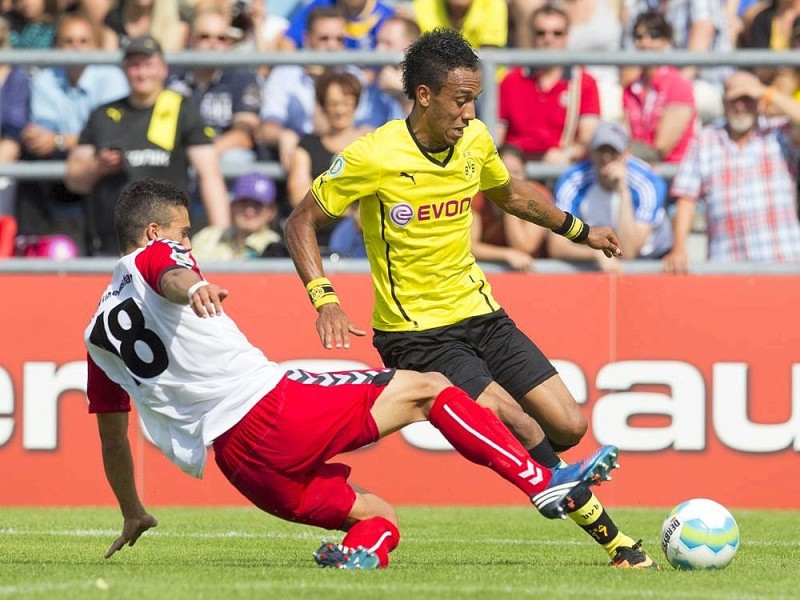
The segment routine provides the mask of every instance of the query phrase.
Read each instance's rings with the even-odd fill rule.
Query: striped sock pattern
[[[534,462],[526,450],[501,422],[493,412],[477,404],[459,388],[449,387],[442,391],[434,402],[429,415],[429,420],[444,436],[459,453],[472,462],[490,468],[530,497],[546,487],[551,477],[550,470]]]

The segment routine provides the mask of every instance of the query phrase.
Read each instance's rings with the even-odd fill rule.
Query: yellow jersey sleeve
[[[376,153],[374,135],[368,134],[358,139],[350,145],[333,160],[328,170],[317,177],[312,184],[311,190],[314,198],[325,213],[334,218],[340,217],[350,204],[375,192],[381,184],[381,162],[375,159]]]
[[[497,150],[487,131],[486,136],[483,138],[488,141],[487,150],[487,156],[481,171],[480,186],[482,190],[490,189],[503,186],[510,182],[510,175],[505,165],[500,158]]]

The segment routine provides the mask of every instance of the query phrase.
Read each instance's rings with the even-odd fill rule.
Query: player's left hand
[[[586,243],[591,248],[602,251],[606,257],[622,257],[622,252],[619,240],[611,228],[607,227],[591,227]]]
[[[350,348],[350,334],[358,336],[365,336],[366,332],[354,326],[347,315],[338,304],[331,304],[320,306],[316,327],[322,343],[326,349],[339,348]]]
[[[107,559],[127,545],[132,547],[143,533],[152,527],[156,527],[158,523],[157,519],[145,511],[144,513],[136,517],[126,518],[124,521],[122,533],[112,544],[104,556]]]

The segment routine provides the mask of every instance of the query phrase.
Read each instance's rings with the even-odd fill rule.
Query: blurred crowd
[[[457,28],[474,47],[526,48],[556,52],[667,52],[674,48],[711,53],[751,47],[790,52],[800,47],[800,0],[308,0],[72,0],[0,0],[0,49],[122,50],[122,64],[32,68],[0,64],[0,162],[47,160],[66,161],[66,177],[59,181],[0,178],[0,254],[57,258],[117,255],[112,213],[117,194],[128,181],[150,175],[183,185],[193,199],[194,253],[214,261],[287,256],[280,226],[315,178],[347,144],[388,121],[405,117],[410,109],[398,67],[279,65],[271,67],[170,67],[164,53],[193,50],[219,52],[402,51],[423,32],[439,27]],[[537,161],[563,168],[561,177],[537,182],[556,204],[592,225],[614,226],[626,251],[623,261],[605,260],[536,226],[503,213],[479,195],[473,203],[473,250],[479,260],[500,261],[517,270],[532,270],[538,257],[598,262],[601,269],[624,269],[625,260],[659,259],[667,271],[686,272],[692,259],[688,239],[701,221],[708,241],[701,258],[716,261],[800,261],[797,169],[800,150],[800,74],[797,69],[765,67],[742,71],[729,67],[509,66],[498,73],[499,107],[495,137],[501,157],[513,175],[526,179],[526,164]],[[328,230],[318,232],[320,245],[328,255],[341,259],[365,257],[357,207]],[[276,161],[287,176],[274,181],[254,167],[263,161]],[[223,178],[226,165],[255,165],[236,181]],[[665,163],[678,171],[668,182],[658,172]]]

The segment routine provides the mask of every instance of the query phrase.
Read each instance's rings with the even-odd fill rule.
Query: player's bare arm
[[[512,177],[507,185],[485,190],[484,194],[504,211],[525,220],[550,229],[557,233],[572,217],[553,204],[550,199],[542,195],[536,187],[525,181]],[[602,251],[607,257],[620,257],[622,253],[619,240],[611,228],[607,227],[588,227],[588,235],[577,237],[574,241],[585,244],[593,249]]]
[[[307,289],[312,283],[326,281],[319,247],[316,236],[317,230],[333,220],[318,206],[310,191],[293,211],[285,225],[285,240],[296,269]],[[335,348],[350,348],[350,334],[363,337],[367,332],[355,327],[342,309],[334,293],[332,301],[322,304],[313,300],[318,312],[316,328],[323,346],[328,349]],[[316,286],[323,290],[325,286]]]
[[[132,455],[127,434],[128,426],[128,412],[123,412],[97,413],[99,434],[101,439],[102,455],[106,477],[116,497],[124,519],[122,534],[114,540],[104,557],[108,558],[126,546],[133,546],[144,532],[157,525],[157,520],[146,511],[139,498],[135,484]]]
[[[228,290],[202,279],[196,272],[185,269],[176,268],[166,271],[161,277],[161,290],[165,298],[178,304],[189,304],[193,311],[201,318],[223,315],[222,302],[229,294]]]

